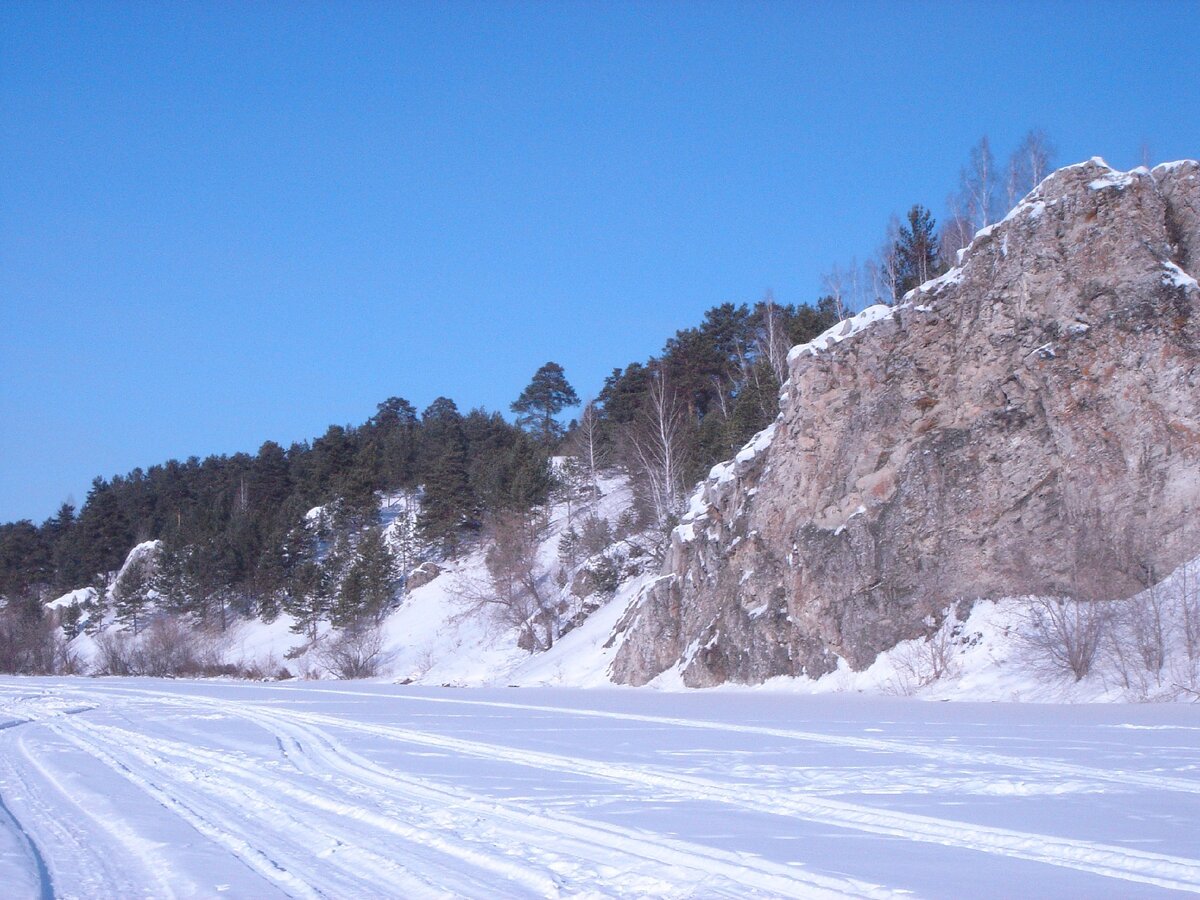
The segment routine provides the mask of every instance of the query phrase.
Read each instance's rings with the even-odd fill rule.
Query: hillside
[[[736,684],[807,693],[863,691],[940,697],[1069,701],[1188,698],[1200,687],[1200,566],[1200,431],[1200,325],[1195,272],[1200,251],[1200,165],[1189,161],[1123,173],[1094,160],[1055,172],[999,222],[977,233],[953,268],[891,305],[874,305],[791,349],[776,420],[697,486],[673,531],[671,486],[657,479],[651,427],[688,419],[682,402],[664,419],[664,383],[723,341],[737,408],[759,403],[770,374],[774,307],[713,309],[702,327],[677,334],[661,362],[619,370],[564,444],[572,455],[538,462],[546,451],[497,416],[438,402],[419,419],[405,401],[388,401],[362,429],[333,430],[311,447],[188,464],[179,471],[216,497],[219,516],[206,512],[202,490],[187,515],[205,516],[186,539],[170,528],[175,492],[159,490],[149,524],[164,523],[162,535],[122,551],[114,571],[44,596],[40,629],[61,628],[71,640],[27,663],[27,671],[287,677],[371,677],[395,682],[453,686],[650,684],[666,689]],[[690,466],[755,419],[721,413],[721,382],[694,376],[714,392],[698,428],[680,432]],[[254,519],[280,522],[244,576],[230,577],[210,549]],[[441,505],[463,486],[428,489],[464,445],[467,507]],[[789,333],[811,333],[819,317],[784,308]],[[326,502],[302,512],[306,480],[322,486]],[[168,467],[145,482],[122,482],[125,495],[176,471]],[[248,505],[268,484],[278,500]],[[372,573],[372,547],[388,561]]]
[[[1122,173],[1096,159],[1054,172],[1001,222],[978,233],[950,272],[912,292],[897,307],[875,307],[793,351],[779,419],[734,460],[717,467],[697,491],[673,539],[663,574],[636,602],[619,627],[626,635],[612,671],[616,680],[638,685],[676,667],[684,684],[755,683],[780,675],[819,677],[844,666],[861,671],[897,642],[934,635],[955,603],[965,614],[974,600],[1034,595],[1100,600],[1130,597],[1200,553],[1200,290],[1193,276],[1200,248],[1200,164],[1188,161]]]

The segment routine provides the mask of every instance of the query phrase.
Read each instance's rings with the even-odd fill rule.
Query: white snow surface
[[[1200,286],[1195,278],[1186,272],[1176,264],[1168,260],[1163,262],[1164,269],[1163,280],[1164,284],[1185,288],[1190,288],[1195,289]]]
[[[821,334],[806,343],[797,345],[791,348],[788,355],[788,363],[793,362],[802,355],[815,355],[857,334],[879,321],[889,318],[894,314],[895,308],[884,304],[875,304],[831,327]]]
[[[472,689],[352,684],[0,678],[0,881],[6,897],[305,898],[734,897],[1154,897],[1200,889],[1200,723],[1189,706],[941,704],[848,695],[813,697],[707,692],[680,695],[634,690]]]

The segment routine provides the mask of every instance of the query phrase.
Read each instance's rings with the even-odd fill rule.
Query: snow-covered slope
[[[469,598],[488,587],[484,546],[456,560],[439,563],[440,575],[412,590],[384,622],[379,679],[411,683],[464,685],[551,684],[590,685],[607,683],[606,670],[614,648],[608,645],[613,626],[628,601],[650,575],[632,575],[624,579],[613,596],[561,637],[549,651],[533,655],[519,646],[520,629],[501,621]],[[233,623],[225,634],[206,636],[219,658],[238,669],[315,678],[333,677],[322,659],[320,646],[297,654],[306,642],[293,630],[294,620],[284,613],[271,622],[244,620]],[[552,505],[537,553],[547,583],[559,568],[558,545],[565,530],[589,517],[599,517],[614,526],[633,500],[625,477],[613,474],[600,479],[598,498]],[[400,541],[413,516],[413,497],[389,497],[384,502],[385,531],[394,543]],[[95,664],[99,652],[94,634],[81,633],[71,644],[85,665]],[[70,592],[47,605],[53,610],[95,599],[93,587]],[[155,541],[135,547],[122,570],[155,548]],[[582,600],[555,586],[547,586],[574,607],[566,613],[577,613]],[[110,612],[104,629],[120,631]],[[327,641],[331,630],[326,622],[320,631]],[[319,508],[308,515],[313,521],[320,517]],[[583,598],[595,605],[600,597]]]

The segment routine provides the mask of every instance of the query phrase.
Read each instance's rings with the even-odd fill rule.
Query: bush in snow
[[[25,602],[10,602],[0,609],[0,672],[11,674],[74,674],[78,669],[78,661],[67,645],[65,637],[59,629],[54,616],[46,613],[37,598],[30,598]]]
[[[322,668],[334,677],[348,679],[375,677],[386,660],[382,629],[376,624],[363,622],[327,636],[317,651],[317,659]]]
[[[223,663],[225,644],[222,636],[191,627],[179,616],[158,615],[137,636],[126,630],[110,628],[95,636],[97,654],[95,665],[97,674],[120,676],[182,677],[238,674],[237,668]]]
[[[890,692],[905,696],[909,696],[941,679],[957,675],[961,668],[957,656],[959,651],[968,641],[963,635],[962,625],[955,620],[947,617],[936,630],[924,638],[903,643],[889,655],[896,674],[894,679],[887,686]],[[931,619],[927,621],[931,627],[934,623]]]
[[[1035,598],[1027,612],[1022,640],[1033,653],[1035,663],[1051,672],[1070,674],[1079,682],[1091,671],[1110,619],[1109,605],[1098,601],[1081,601],[1062,598]]]

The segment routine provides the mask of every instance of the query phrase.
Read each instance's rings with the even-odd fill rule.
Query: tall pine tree
[[[539,369],[517,400],[511,404],[511,410],[518,414],[518,424],[529,431],[548,447],[557,443],[563,435],[563,428],[554,418],[565,409],[578,405],[580,401],[575,391],[567,381],[562,366],[554,362],[548,362]]]

